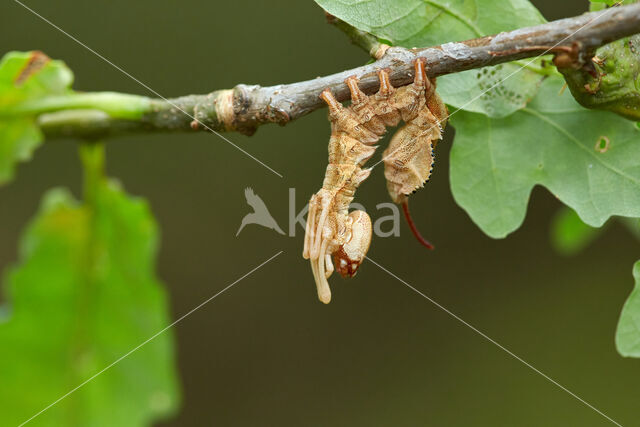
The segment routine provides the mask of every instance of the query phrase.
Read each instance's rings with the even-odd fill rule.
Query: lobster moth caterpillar
[[[350,76],[345,82],[350,90],[352,102],[348,108],[337,101],[329,89],[322,91],[321,98],[328,104],[331,133],[329,144],[329,159],[322,188],[310,198],[304,244],[303,257],[310,260],[319,299],[324,303],[330,303],[331,293],[327,280],[335,269],[344,277],[353,277],[366,256],[372,237],[371,221],[366,212],[357,210],[349,213],[349,205],[353,201],[357,187],[369,176],[371,169],[362,168],[377,149],[375,145],[386,131],[386,127],[396,127],[401,120],[405,123],[395,134],[383,155],[388,191],[393,201],[402,205],[410,227],[418,239],[428,244],[418,233],[408,213],[407,196],[418,189],[429,179],[433,164],[433,150],[448,116],[446,108],[436,93],[434,82],[427,78],[423,61],[419,59],[415,61],[415,76],[412,84],[396,89],[390,84],[388,71],[383,69],[378,71],[380,87],[376,94],[368,96],[359,89],[357,76]]]

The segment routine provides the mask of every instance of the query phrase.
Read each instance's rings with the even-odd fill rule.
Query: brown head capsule
[[[348,241],[340,247],[338,251],[334,253],[335,268],[342,277],[353,277],[361,264],[363,262],[370,245],[372,236],[372,227],[369,215],[363,211],[357,210],[350,213],[348,217],[352,220],[351,227],[351,235]]]

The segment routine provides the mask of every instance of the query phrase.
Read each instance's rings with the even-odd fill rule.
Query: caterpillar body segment
[[[422,237],[411,217],[408,205],[408,196],[424,186],[430,177],[435,159],[434,150],[437,143],[442,137],[442,131],[446,125],[449,114],[447,108],[435,90],[435,79],[431,80],[427,78],[423,68],[416,61],[416,76],[412,90],[418,96],[413,104],[409,103],[405,107],[400,109],[405,124],[397,131],[383,155],[388,191],[392,200],[396,203],[402,205],[404,215],[413,234],[420,243],[429,249],[434,249],[433,245]],[[417,84],[421,75],[423,85]],[[420,96],[421,86],[425,96]]]

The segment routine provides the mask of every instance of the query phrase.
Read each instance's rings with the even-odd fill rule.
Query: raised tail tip
[[[432,250],[436,247],[432,244],[421,235],[412,219],[409,210],[408,203],[408,199],[406,196],[402,202],[401,202],[406,220],[414,236],[415,236],[419,243],[426,247],[428,249]]]

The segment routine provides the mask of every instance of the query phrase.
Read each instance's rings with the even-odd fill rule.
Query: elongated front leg
[[[312,234],[314,226],[316,220],[316,216],[318,208],[317,204],[316,195],[314,194],[311,198],[309,202],[308,207],[307,219],[305,227],[305,235],[304,239],[303,256],[304,259],[309,259],[310,255],[310,250],[312,239]]]
[[[326,255],[325,253],[325,276],[327,279],[332,275],[334,271],[334,267],[331,258],[331,254],[327,253]]]
[[[316,282],[318,298],[322,303],[328,304],[331,299],[331,291],[327,280],[328,278],[326,271],[326,258],[327,248],[329,245],[329,239],[327,235],[322,241],[320,255],[316,258],[311,259],[312,270],[314,273],[314,278]]]
[[[318,297],[323,303],[328,303],[331,298],[331,293],[327,279],[333,271],[333,264],[331,263],[329,251],[333,244],[335,236],[335,221],[329,207],[334,205],[329,202],[334,198],[322,188],[318,193],[311,198],[307,223],[305,238],[305,245],[303,253],[303,257],[310,260],[312,270],[317,289]],[[313,247],[317,244],[318,246],[317,252]]]
[[[331,213],[330,211],[333,205],[333,195],[332,195],[323,189],[321,189],[317,195],[317,201],[318,209],[315,215],[317,216],[317,221],[312,225],[311,234],[311,239],[309,251],[309,257],[312,259],[316,259],[320,256],[321,246],[326,234],[325,228],[327,220]]]

